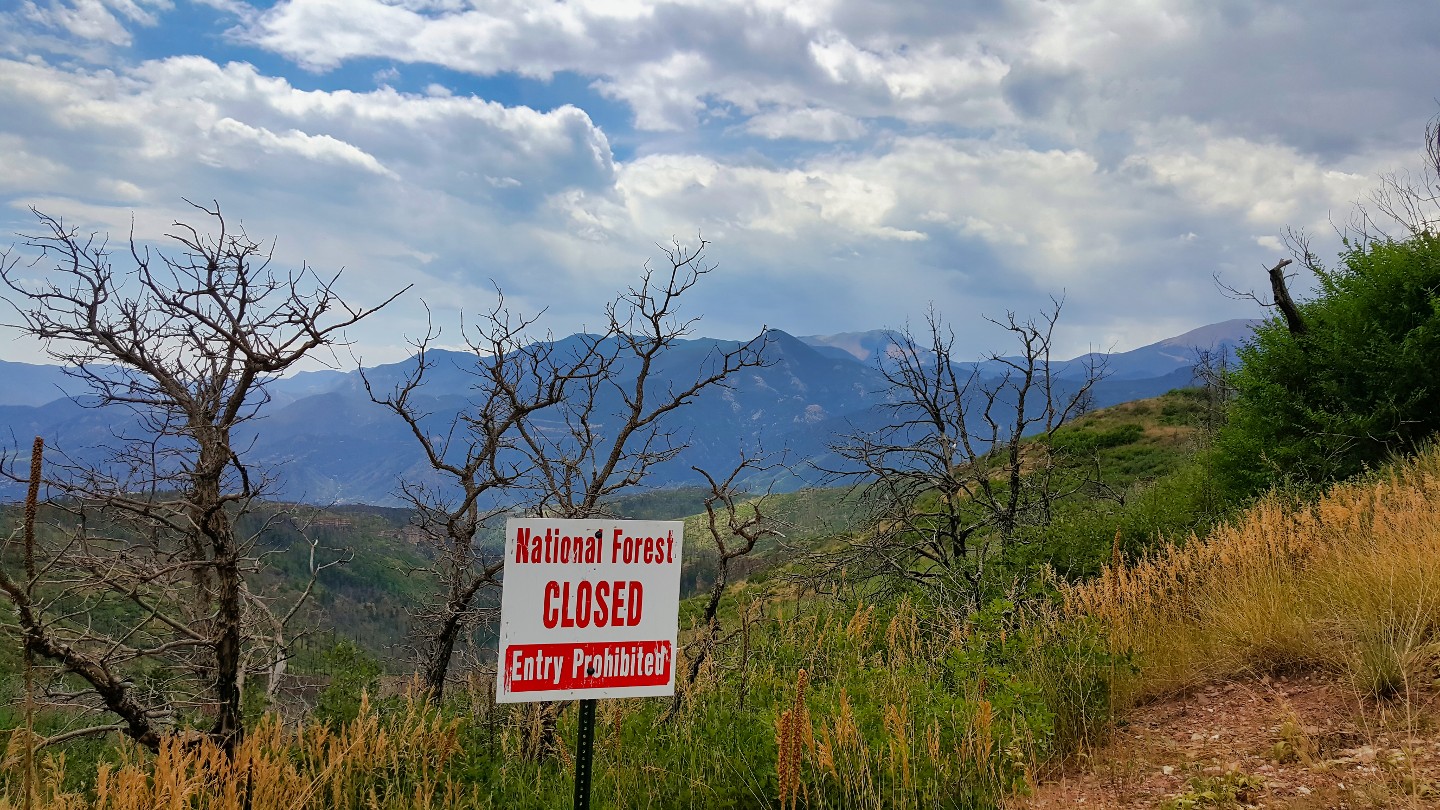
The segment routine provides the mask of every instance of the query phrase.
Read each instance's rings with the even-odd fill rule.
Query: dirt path
[[[1312,676],[1227,682],[1133,711],[1107,744],[1063,773],[1042,782],[1033,796],[1015,803],[1018,808],[1149,808],[1163,806],[1181,809],[1215,807],[1312,808],[1440,808],[1440,701],[1432,688],[1416,695],[1412,701],[1365,702],[1353,688],[1324,677]]]

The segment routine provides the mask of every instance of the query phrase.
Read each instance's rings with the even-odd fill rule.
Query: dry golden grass
[[[681,710],[671,720],[657,724],[661,706],[641,699],[607,702],[597,729],[596,806],[641,807],[772,806],[822,808],[928,808],[976,804],[956,797],[957,789],[982,798],[1001,794],[1019,781],[1040,743],[1015,710],[989,700],[984,678],[940,685],[949,655],[974,640],[907,599],[881,607],[798,600],[747,620],[748,635],[716,651],[696,682],[683,690]],[[198,737],[187,744],[177,737],[155,755],[121,743],[117,762],[78,775],[86,786],[66,789],[64,758],[52,756],[42,763],[36,807],[54,810],[139,810],[143,808],[226,810],[554,807],[569,799],[573,716],[563,715],[559,732],[566,741],[556,758],[536,764],[521,755],[526,711],[497,712],[494,729],[489,728],[488,682],[474,684],[481,706],[448,721],[416,700],[380,713],[363,705],[359,719],[337,730],[309,722],[296,728],[268,718],[249,732],[233,761]],[[21,807],[20,796],[0,785],[0,810]]]
[[[1440,449],[1432,447],[1416,458],[1368,479],[1338,485],[1313,504],[1291,504],[1271,495],[1232,523],[1215,529],[1208,537],[1169,543],[1134,564],[1110,564],[1098,580],[1062,587],[1067,614],[1094,616],[1108,627],[1113,650],[1134,650],[1143,671],[1126,698],[1135,701],[1173,693],[1213,679],[1248,673],[1314,667],[1342,674],[1372,696],[1392,696],[1428,674],[1437,658],[1440,623]]]
[[[418,702],[410,702],[404,715],[383,725],[363,698],[359,719],[337,731],[317,724],[287,729],[272,715],[250,731],[232,759],[205,738],[170,737],[155,755],[133,746],[121,747],[119,764],[101,763],[94,777],[93,794],[74,793],[63,790],[64,755],[47,757],[35,806],[55,810],[249,810],[253,808],[429,807],[453,805],[462,788],[445,776],[445,766],[459,751],[455,721],[443,721]],[[20,797],[0,796],[0,809],[21,806]]]

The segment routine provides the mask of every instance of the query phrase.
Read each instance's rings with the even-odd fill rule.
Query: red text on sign
[[[542,623],[547,630],[559,627],[569,628],[637,626],[641,621],[643,610],[643,585],[637,581],[596,581],[583,580],[577,583],[551,580],[544,585],[542,612]]]
[[[611,552],[611,562],[627,564],[643,563],[648,564],[674,564],[674,541],[673,532],[664,537],[634,537],[626,535],[622,528],[614,528]]]

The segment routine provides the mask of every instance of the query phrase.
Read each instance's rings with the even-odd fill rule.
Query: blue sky
[[[160,241],[172,220],[191,219],[181,198],[215,200],[253,235],[275,239],[280,263],[346,271],[341,287],[357,304],[379,300],[406,282],[416,285],[398,304],[350,334],[366,363],[395,360],[424,328],[426,305],[453,344],[464,313],[488,309],[498,284],[514,308],[547,311],[541,325],[561,335],[598,322],[604,303],[670,240],[705,236],[716,268],[688,302],[701,334],[739,339],[767,325],[803,336],[901,325],[935,305],[974,354],[1006,347],[981,316],[1036,312],[1063,295],[1060,352],[1133,348],[1209,322],[1257,314],[1252,303],[1225,298],[1212,278],[1246,289],[1263,283],[1262,267],[1286,255],[1279,238],[1288,227],[1313,233],[1322,258],[1335,255],[1334,228],[1387,172],[1421,168],[1423,126],[1438,110],[1440,3],[1254,2],[1247,0],[606,0],[595,2],[439,0],[3,0],[0,20],[0,232],[33,232],[31,205],[84,228]],[[6,330],[0,359],[38,361],[39,349]]]

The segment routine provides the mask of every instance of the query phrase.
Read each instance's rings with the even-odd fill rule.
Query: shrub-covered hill
[[[1017,551],[1016,566],[1032,569],[1046,563],[1071,579],[1095,574],[1112,553],[1117,542],[1123,551],[1136,552],[1151,545],[1159,535],[1187,534],[1210,526],[1228,510],[1212,480],[1209,457],[1202,452],[1221,415],[1216,392],[1202,388],[1177,389],[1157,397],[1119,404],[1085,415],[1057,433],[1056,448],[1091,460],[1085,474],[1098,477],[1070,499],[1061,501],[1049,525],[1034,529]],[[809,552],[837,547],[842,536],[861,530],[870,508],[859,485],[769,495],[750,503],[773,520],[785,537],[764,539],[752,554],[735,562],[730,580],[765,579],[779,569],[790,575],[803,575]],[[713,581],[716,553],[703,514],[686,517],[687,554],[686,592],[702,591]]]
[[[1099,577],[1058,585],[1063,602],[999,600],[971,613],[914,593],[878,600],[845,592],[802,595],[784,577],[755,577],[727,595],[723,639],[675,704],[659,699],[604,702],[597,730],[595,802],[614,807],[995,807],[1033,790],[1053,795],[1042,783],[1080,751],[1103,752],[1110,726],[1139,703],[1238,677],[1312,671],[1351,693],[1360,716],[1374,720],[1372,741],[1402,740],[1399,763],[1436,742],[1425,708],[1437,641],[1435,484],[1440,458],[1434,450],[1312,500],[1271,497],[1186,542],[1118,554],[1119,565],[1098,565]],[[352,703],[356,720],[296,728],[264,723],[248,738],[239,769],[203,747],[170,746],[156,759],[127,748],[98,750],[42,769],[44,806],[150,807],[163,792],[204,785],[200,807],[229,807],[227,795],[251,807],[549,807],[569,800],[571,771],[562,758],[529,759],[524,750],[530,713],[492,703],[489,680],[479,679],[439,710],[396,699]],[[1075,425],[1069,441],[1092,443],[1116,468],[1108,483],[1131,494],[1089,503],[1088,509],[1125,530],[1163,532],[1196,519],[1194,513],[1135,509],[1156,491],[1175,493],[1195,470],[1202,392],[1184,391],[1094,415]],[[1183,801],[1216,787],[1281,798],[1261,769],[1269,757],[1350,768],[1301,722],[1287,728],[1277,714],[1276,731],[1238,759],[1242,770],[1187,778],[1181,762],[1157,799]],[[1430,790],[1424,766],[1403,773],[1387,765],[1359,783],[1368,791],[1387,791],[1401,807],[1405,789]],[[398,514],[360,512],[323,527],[334,540],[400,530]],[[574,743],[575,713],[566,708],[557,728],[564,747]],[[686,656],[694,655],[698,629],[683,619]],[[834,514],[824,492],[812,494],[815,513]],[[1389,724],[1408,717],[1415,720],[1399,738]],[[1100,543],[1107,558],[1116,551],[1113,534]],[[0,794],[16,795],[12,778],[0,781]],[[106,761],[104,782],[97,781],[96,757]],[[1366,740],[1356,736],[1348,745],[1362,755]]]

